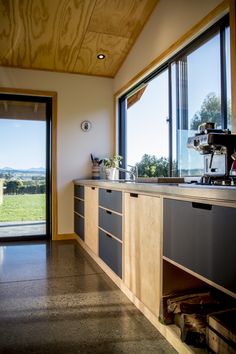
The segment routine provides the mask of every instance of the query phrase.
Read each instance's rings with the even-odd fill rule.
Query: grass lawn
[[[0,222],[15,221],[38,221],[46,219],[45,210],[45,194],[27,194],[23,195],[3,195],[3,203],[0,207]]]

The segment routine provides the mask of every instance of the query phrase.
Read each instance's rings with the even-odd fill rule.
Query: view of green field
[[[45,207],[45,194],[27,194],[23,195],[3,195],[3,203],[0,207],[0,222],[25,221],[35,221],[46,220]]]

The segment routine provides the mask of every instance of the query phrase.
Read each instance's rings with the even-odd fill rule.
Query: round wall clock
[[[84,132],[88,132],[92,127],[92,123],[90,121],[86,120],[81,123],[81,128]]]

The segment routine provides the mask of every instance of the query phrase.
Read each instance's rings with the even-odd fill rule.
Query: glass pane
[[[165,70],[137,92],[127,99],[127,135],[126,139],[127,143],[127,164],[133,166],[138,164],[138,170],[139,176],[145,177],[166,176],[168,175],[168,148],[169,144],[168,137],[168,123],[167,119],[168,115],[168,71]]]
[[[230,52],[230,28],[228,27],[226,28],[225,37],[225,41],[226,61],[226,73],[227,93],[227,125],[228,129],[232,130],[232,115],[231,96],[231,71]]]
[[[220,35],[218,33],[198,48],[182,59],[177,64],[178,68],[177,73],[179,80],[179,93],[177,105],[177,142],[178,172],[180,176],[199,176],[203,174],[203,158],[199,153],[192,149],[188,149],[186,145],[188,137],[194,136],[197,131],[200,124],[204,122],[216,122],[217,128],[221,128],[221,89],[220,66]]]
[[[1,180],[0,187],[0,237],[30,236],[46,234],[46,199],[45,195],[46,187],[46,103],[27,102],[0,101],[0,176]]]

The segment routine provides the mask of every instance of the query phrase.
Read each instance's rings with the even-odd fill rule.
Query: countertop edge
[[[193,198],[198,199],[206,203],[213,201],[232,204],[236,208],[236,187],[218,186],[208,186],[180,184],[149,183],[131,182],[122,182],[106,180],[78,179],[74,179],[73,182],[76,185],[92,186],[109,189],[117,190],[127,192],[147,193],[156,196],[170,197]]]

